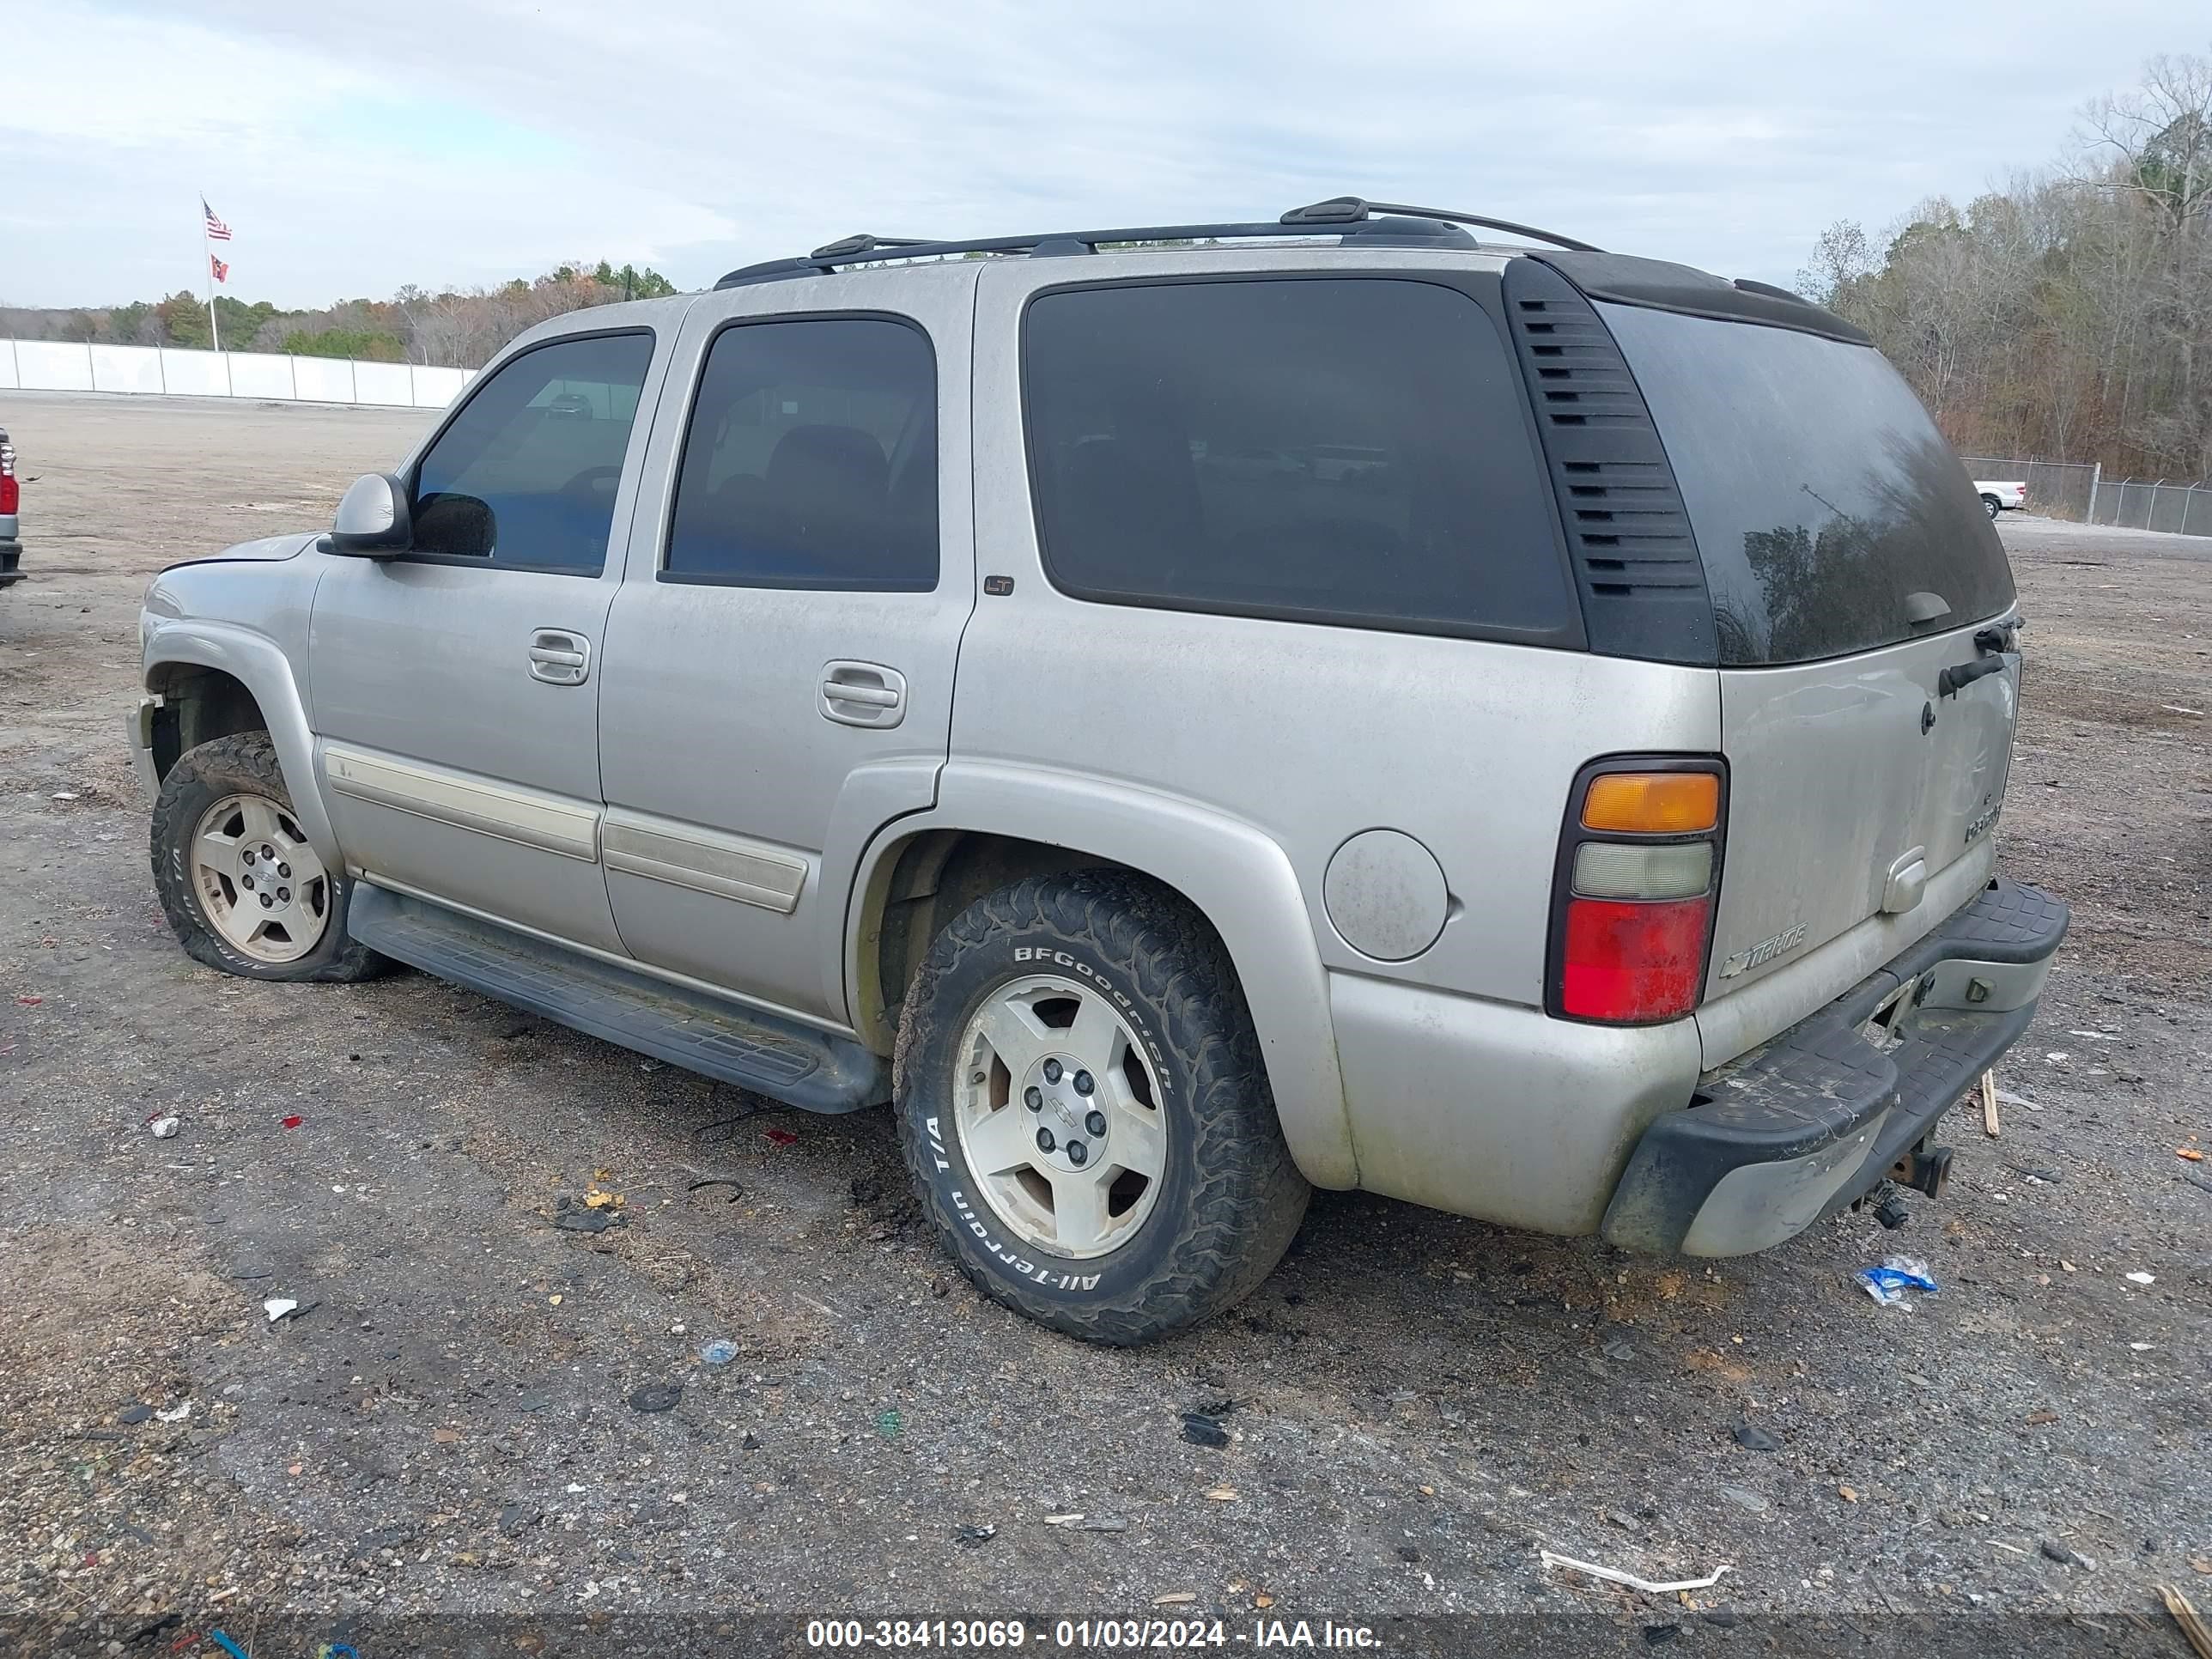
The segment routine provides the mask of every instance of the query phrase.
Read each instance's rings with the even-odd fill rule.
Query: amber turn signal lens
[[[1710,830],[1717,827],[1719,807],[1719,778],[1705,771],[1602,775],[1590,781],[1583,807],[1582,825],[1592,830],[1649,834],[1681,834]]]

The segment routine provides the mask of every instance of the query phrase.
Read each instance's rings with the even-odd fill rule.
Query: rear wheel
[[[347,934],[343,921],[352,883],[325,864],[301,830],[270,738],[258,731],[229,736],[198,746],[179,758],[166,777],[153,814],[150,853],[156,884],[167,917],[187,953],[206,964],[246,977],[281,981],[349,981],[369,977],[388,964]]]
[[[1995,520],[1998,517],[2002,509],[2002,502],[1995,495],[1983,494],[1980,498],[1990,519]]]
[[[1248,1295],[1271,1271],[1293,1238],[1310,1193],[1284,1143],[1241,990],[1218,939],[1186,905],[1139,877],[1097,870],[1028,880],[979,900],[940,933],[907,995],[900,1035],[896,1089],[902,1144],[926,1207],[968,1277],[993,1298],[1072,1335],[1117,1345],[1146,1341],[1198,1322]]]

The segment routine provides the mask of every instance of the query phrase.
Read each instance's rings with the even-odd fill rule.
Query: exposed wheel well
[[[148,689],[163,696],[163,703],[153,714],[153,755],[157,775],[165,777],[182,754],[206,742],[241,732],[267,730],[267,722],[252,693],[240,680],[221,671],[185,663],[158,665],[149,676]]]
[[[862,1035],[888,1042],[908,985],[939,932],[978,897],[1027,878],[1094,868],[1132,869],[1115,860],[1055,845],[986,832],[933,830],[916,835],[902,847],[867,899],[872,911],[861,930],[860,986],[872,1005],[854,1011]],[[1188,905],[1187,896],[1143,872],[1133,870]]]

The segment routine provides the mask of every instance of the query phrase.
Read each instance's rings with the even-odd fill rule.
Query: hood
[[[246,541],[216,551],[191,555],[171,562],[164,569],[175,568],[184,565],[215,562],[271,562],[292,559],[321,538],[322,532],[293,533]]]

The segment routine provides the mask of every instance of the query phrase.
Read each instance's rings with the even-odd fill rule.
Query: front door
[[[605,951],[620,951],[599,860],[599,711],[603,627],[622,568],[607,552],[612,526],[627,520],[652,389],[656,386],[654,333],[637,329],[558,340],[525,350],[484,374],[421,456],[410,477],[415,546],[393,559],[335,559],[314,599],[308,674],[326,799],[346,863],[370,878]]]
[[[948,746],[955,659],[975,595],[969,481],[967,368],[975,266],[949,264],[902,274],[897,313],[863,308],[869,279],[835,276],[744,288],[702,299],[687,315],[670,383],[694,386],[680,421],[672,398],[647,458],[647,476],[672,482],[637,514],[628,575],[610,612],[600,715],[606,880],[621,937],[637,958],[830,1027],[847,1022],[841,955],[848,888],[861,846],[889,819],[930,806]]]

